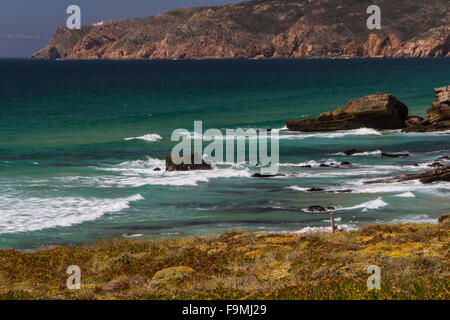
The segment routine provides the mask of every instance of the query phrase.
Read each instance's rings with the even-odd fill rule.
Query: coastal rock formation
[[[46,47],[34,54],[32,58],[49,59],[181,59],[230,58],[304,58],[367,57],[450,57],[450,2],[443,0],[430,1],[410,0],[396,0],[394,6],[391,0],[378,0],[377,4],[382,8],[382,30],[368,30],[366,24],[368,3],[363,1],[345,0],[337,2],[333,1],[250,0],[241,3],[219,6],[177,9],[153,17],[108,21],[101,25],[85,26],[78,30],[70,30],[64,27],[59,27]]]
[[[435,89],[435,99],[432,103],[432,106],[426,112],[426,119],[412,124],[403,130],[406,132],[426,132],[435,131],[450,130],[450,85],[449,85]]]
[[[450,181],[450,165],[443,165],[435,169],[418,174],[414,174],[386,179],[382,179],[366,181],[363,183],[368,184],[387,183],[400,182],[415,180],[418,180],[425,184],[431,183],[439,181]]]
[[[419,179],[421,182],[426,184],[438,181],[450,181],[450,165],[446,165],[448,166],[444,166],[425,172],[425,173],[409,175],[405,177],[398,179],[398,181],[406,181]]]
[[[179,171],[202,170],[207,170],[212,169],[211,165],[206,163],[198,153],[191,152],[191,158],[190,163],[186,163],[182,162],[180,164],[176,164],[173,160],[171,155],[167,155],[165,159],[166,165],[166,171]]]
[[[290,120],[286,122],[287,128],[292,131],[312,132],[317,131],[326,131],[349,130],[362,128],[387,129],[401,129],[405,132],[426,132],[450,130],[450,85],[435,89],[435,99],[432,103],[432,107],[426,111],[427,118],[423,119],[417,116],[408,116],[408,108],[395,97],[389,94],[384,94],[378,93],[360,98],[350,100],[346,106],[320,114],[317,118],[301,120]],[[344,155],[351,155],[366,152],[363,150],[351,149],[344,151]],[[382,157],[409,156],[405,154],[393,155],[382,152]]]
[[[331,131],[357,129],[365,127],[379,129],[399,129],[405,127],[405,122],[408,116],[408,108],[393,95],[377,93],[362,98],[350,100],[346,106],[320,114],[317,118],[312,119],[287,121],[286,125],[290,131],[301,131],[305,132],[312,131]]]

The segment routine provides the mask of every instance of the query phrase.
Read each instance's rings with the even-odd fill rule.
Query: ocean
[[[0,248],[31,249],[47,245],[87,243],[113,237],[162,238],[214,235],[225,231],[240,230],[263,232],[302,232],[329,225],[329,213],[309,213],[305,208],[314,205],[333,206],[337,224],[348,230],[370,223],[406,222],[435,222],[440,214],[450,211],[450,183],[442,182],[425,185],[415,181],[405,183],[363,184],[367,180],[425,171],[438,158],[450,154],[449,133],[402,133],[397,130],[379,131],[367,128],[340,132],[314,133],[279,131],[280,171],[284,176],[263,179],[250,177],[258,170],[243,163],[221,163],[214,170],[182,172],[164,172],[165,157],[177,142],[171,141],[171,133],[180,127],[193,132],[194,121],[202,121],[204,129],[266,128],[281,129],[286,120],[308,118],[346,104],[348,100],[377,92],[393,94],[408,106],[411,115],[424,116],[434,97],[434,88],[450,84],[450,59],[241,60],[167,61],[55,61],[0,59]],[[380,152],[409,153],[406,158],[381,158]],[[340,163],[344,161],[352,162],[352,167],[320,167],[320,164]],[[353,148],[364,149],[366,153],[346,157],[342,152]],[[308,192],[308,188],[322,188],[325,192]],[[352,192],[337,192],[348,189]]]

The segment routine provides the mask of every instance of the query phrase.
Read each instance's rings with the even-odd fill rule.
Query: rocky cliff
[[[366,23],[367,18],[366,9],[373,2],[365,0],[252,0],[232,5],[180,9],[167,12],[154,17],[109,21],[100,26],[86,26],[79,30],[69,30],[64,27],[59,27],[46,47],[34,54],[32,58],[55,59],[192,59],[219,58],[291,58],[302,57],[321,58],[344,57],[450,57],[450,2],[446,0],[423,1],[419,0],[378,0],[377,4],[381,7],[382,26],[381,30],[368,30]]]

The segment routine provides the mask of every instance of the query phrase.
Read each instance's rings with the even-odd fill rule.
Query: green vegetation
[[[392,224],[364,226],[357,231],[298,235],[294,234],[273,234],[267,235],[231,232],[212,238],[197,238],[161,241],[116,239],[82,247],[66,247],[44,248],[32,253],[12,250],[0,250],[0,299],[236,299],[450,299],[449,248],[450,222],[439,224]],[[74,264],[81,268],[81,290],[67,290],[67,266]],[[381,267],[381,290],[367,290],[366,281],[370,275],[366,271],[369,264]]]

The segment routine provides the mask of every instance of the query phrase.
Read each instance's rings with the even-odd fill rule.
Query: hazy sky
[[[67,17],[66,10],[69,5],[75,4],[81,7],[81,17],[83,25],[89,25],[102,19],[106,20],[115,19],[153,16],[165,11],[172,9],[185,7],[213,5],[242,2],[242,0],[0,0],[0,57],[25,57],[44,47],[58,26],[65,25]]]

